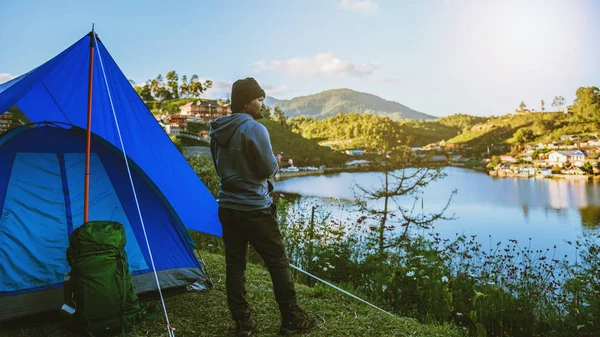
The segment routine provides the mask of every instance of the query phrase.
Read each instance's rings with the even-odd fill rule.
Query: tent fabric
[[[0,198],[0,212],[0,320],[24,314],[60,308],[63,300],[54,289],[62,287],[64,276],[70,269],[66,260],[66,250],[69,244],[69,216],[74,229],[83,224],[83,190],[85,167],[86,131],[72,126],[41,125],[33,128],[24,126],[3,135],[0,139]],[[108,220],[117,221],[124,225],[127,236],[126,251],[137,292],[155,291],[156,285],[150,262],[150,258],[122,152],[94,134],[91,142],[89,220]],[[189,234],[167,199],[139,166],[132,164],[131,171],[156,268],[162,288],[183,287],[206,279],[201,265],[195,256]]]
[[[0,292],[28,289],[61,282],[69,268],[64,254],[69,244],[69,226],[68,215],[72,213],[72,208],[65,200],[70,191],[78,191],[82,187],[75,183],[82,179],[67,179],[67,189],[63,184],[64,178],[63,173],[76,174],[81,177],[85,162],[85,154],[80,153],[76,154],[57,155],[53,153],[17,153],[14,162],[6,194],[6,199],[0,219],[3,235],[0,239],[0,255],[7,257],[6,262],[0,265],[3,277],[0,287]],[[91,171],[93,175],[90,184],[91,219],[105,219],[121,223],[125,228],[127,236],[133,238],[133,231],[122,209],[112,184],[97,155],[91,156]],[[148,268],[137,240],[129,240],[125,246],[131,271],[143,270]],[[75,200],[74,205],[83,205],[82,195],[80,200]],[[75,229],[82,224],[82,219],[76,222]],[[8,259],[10,255],[20,257],[17,259]],[[63,167],[60,158],[66,156]]]
[[[127,155],[142,170],[161,192],[178,216],[178,220],[187,228],[218,236],[222,235],[217,213],[218,207],[216,201],[154,118],[106,49],[103,43],[98,39],[95,48],[93,75],[92,131],[97,135],[119,149],[121,146],[102,69],[103,64],[123,141]],[[54,58],[26,74],[0,85],[0,111],[4,111],[16,104],[32,123],[48,121],[67,123],[85,129],[87,125],[88,80],[91,34],[88,34]]]

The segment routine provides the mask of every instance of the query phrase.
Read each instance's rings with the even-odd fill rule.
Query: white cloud
[[[204,92],[202,96],[212,99],[227,99],[230,95],[231,91],[231,87],[234,81],[211,80],[213,82],[212,87]],[[203,82],[208,80],[204,78],[200,78],[200,81]]]
[[[15,78],[17,76],[12,75],[8,73],[0,73],[0,84],[6,82],[7,82]]]
[[[288,85],[283,84],[278,86],[270,85],[264,85],[262,86],[265,91],[266,95],[271,96],[282,94],[284,94],[290,92],[290,89]]]
[[[211,88],[207,90],[203,93],[203,96],[212,99],[219,99],[217,98],[225,99],[229,98],[231,93],[231,89],[233,81],[212,80],[213,84]],[[262,84],[260,86],[264,89],[266,94],[270,96],[281,94],[288,93],[290,90],[289,86],[284,84],[275,86],[276,85]],[[207,79],[201,78],[200,80],[203,82]]]
[[[364,14],[373,14],[377,12],[378,8],[378,4],[371,0],[341,0],[339,3],[340,7],[345,10],[363,13]]]
[[[377,63],[359,64],[355,64],[342,60],[330,53],[317,53],[313,58],[300,57],[282,61],[278,60],[273,60],[269,62],[261,61],[253,63],[254,71],[257,72],[260,70],[275,71],[281,72],[291,77],[305,77],[305,78],[317,76],[354,76],[358,77],[370,74],[379,67]]]

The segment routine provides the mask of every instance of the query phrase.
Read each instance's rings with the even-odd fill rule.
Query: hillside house
[[[452,163],[460,163],[465,164],[470,161],[470,159],[461,155],[456,155],[452,157],[451,160]]]
[[[354,149],[350,150],[346,150],[345,153],[349,155],[356,156],[361,156],[363,155],[365,151],[363,150],[357,149]]]
[[[346,163],[345,164],[346,167],[350,168],[354,168],[369,167],[369,161],[365,160],[353,160]]]
[[[600,140],[588,140],[588,146],[600,146]]]
[[[431,157],[430,161],[433,162],[447,162],[448,160],[448,158],[444,155],[435,155]]]
[[[585,153],[579,150],[577,151],[553,151],[548,154],[548,163],[562,167],[568,164],[580,167],[584,165],[585,161]]]
[[[503,154],[505,155],[501,155],[500,158],[501,162],[506,163],[517,163],[518,161],[516,157],[510,154]]]
[[[196,102],[190,102],[180,107],[180,115],[184,116],[188,116],[188,118],[194,118],[198,120],[203,122],[207,122],[232,113],[229,105],[222,105],[217,101],[213,100],[203,101],[199,100]]]
[[[2,133],[7,131],[10,129],[11,129],[13,114],[10,112],[6,112],[1,115],[0,116],[0,133]]]
[[[519,161],[531,162],[533,160],[532,155],[525,152],[524,153],[518,154],[515,158]]]
[[[293,166],[294,165],[293,160],[290,156],[285,155],[281,152],[276,154],[275,155],[276,159],[278,164],[280,168],[291,166]]]
[[[177,114],[173,114],[169,116],[171,127],[175,127],[180,129],[182,130],[186,130],[188,129],[187,122],[189,118],[190,120],[190,116],[186,115]]]

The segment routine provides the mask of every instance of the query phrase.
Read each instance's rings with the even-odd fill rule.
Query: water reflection
[[[505,242],[509,239],[528,240],[529,237],[534,238],[537,247],[543,249],[562,244],[566,240],[576,240],[578,236],[585,232],[600,233],[600,188],[598,181],[539,179],[493,178],[484,173],[458,168],[446,168],[447,177],[426,187],[423,194],[424,202],[423,212],[435,212],[444,206],[452,190],[457,189],[458,193],[454,198],[448,210],[449,214],[455,214],[459,219],[452,221],[439,221],[436,225],[436,230],[448,237],[454,237],[457,233],[474,234],[487,238],[492,235],[495,241]],[[275,190],[296,193],[303,196],[301,200],[319,201],[330,206],[335,215],[358,218],[359,214],[352,214],[348,209],[341,211],[338,203],[332,203],[331,198],[349,201],[353,199],[352,183],[356,182],[365,187],[380,187],[382,173],[342,173],[333,175],[300,177],[275,182]],[[398,199],[399,205],[412,206],[412,199],[407,197]],[[560,253],[572,254],[566,246]]]
[[[600,206],[594,205],[589,205],[584,207],[579,208],[579,212],[581,217],[581,223],[584,230],[591,231],[597,231],[600,227]]]

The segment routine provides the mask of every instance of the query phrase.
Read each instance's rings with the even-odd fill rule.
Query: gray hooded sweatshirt
[[[267,180],[274,177],[278,170],[278,163],[273,153],[268,132],[265,126],[257,122],[248,113],[235,113],[216,119],[210,123],[210,136],[212,140],[210,146],[212,157],[217,173],[221,180],[220,189],[218,193],[218,202],[220,207],[244,211],[260,210],[270,207],[272,200],[270,193],[274,186]]]

